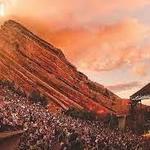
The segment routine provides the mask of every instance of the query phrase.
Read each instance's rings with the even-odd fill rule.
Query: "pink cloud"
[[[133,73],[134,73],[140,76],[146,76],[147,75],[147,71],[150,66],[150,64],[146,63],[138,63],[140,64],[135,64],[137,65],[133,66],[133,71],[132,69]]]
[[[42,21],[49,20],[48,22],[56,24],[60,27],[69,26],[80,26],[85,25],[87,26],[96,25],[103,22],[102,18],[110,17],[109,18],[109,21],[114,21],[110,19],[110,18],[114,13],[118,13],[118,15],[130,12],[130,13],[138,10],[141,8],[150,4],[150,0],[105,0],[107,1],[101,0],[70,0],[57,0],[53,1],[47,0],[16,0],[5,0],[7,7],[7,13],[10,15],[22,17],[33,17],[31,18],[41,19]]]
[[[133,89],[141,86],[141,83],[136,81],[132,81],[134,82],[124,83],[119,84],[108,86],[107,87],[107,88],[115,92],[118,92],[125,91],[128,90],[126,91],[131,90]]]

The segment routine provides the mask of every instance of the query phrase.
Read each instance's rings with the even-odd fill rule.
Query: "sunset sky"
[[[150,0],[0,0],[0,16],[1,22],[10,18],[20,22],[27,26],[32,31],[41,36],[57,47],[61,48],[70,62],[72,62],[78,69],[86,74],[91,79],[104,85],[123,98],[127,98],[146,84],[150,82],[150,9]]]

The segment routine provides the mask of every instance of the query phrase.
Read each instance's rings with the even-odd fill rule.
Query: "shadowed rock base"
[[[18,131],[14,132],[3,132],[5,133],[1,132],[0,135],[0,149],[3,150],[16,150],[20,141],[20,137],[23,132],[21,131]]]

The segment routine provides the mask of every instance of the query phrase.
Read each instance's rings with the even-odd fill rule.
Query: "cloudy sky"
[[[78,70],[83,71],[91,79],[105,85],[106,86],[117,94],[122,97],[127,98],[150,81],[150,15],[150,0],[0,0],[0,9],[1,21],[10,18],[14,19],[26,25],[31,30],[37,34],[63,50],[66,56],[72,63],[78,67]],[[5,9],[5,13],[1,11]]]

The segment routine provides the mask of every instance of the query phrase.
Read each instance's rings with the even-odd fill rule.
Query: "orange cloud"
[[[150,66],[149,64],[144,63],[141,63],[137,64],[134,66],[132,71],[136,74],[140,76],[146,76],[147,75],[147,71]]]
[[[14,1],[8,0],[8,14],[13,18],[18,20],[29,27],[29,29],[36,33],[63,50],[67,57],[81,68],[84,68],[97,71],[107,71],[111,70],[116,69],[125,65],[132,65],[134,67],[141,63],[143,61],[150,58],[149,54],[150,52],[149,46],[145,46],[145,42],[149,35],[149,27],[143,24],[134,18],[124,19],[116,23],[111,23],[115,21],[109,18],[113,18],[113,14],[123,15],[123,19],[124,17],[124,13],[134,12],[150,4],[150,0],[111,0],[107,1],[97,0],[57,0],[53,1],[45,0],[26,0],[27,1],[19,0]],[[130,70],[134,70],[132,66]]]
[[[132,18],[123,20],[123,21],[114,24],[106,25],[100,25],[97,27],[86,28],[82,27],[66,28],[57,28],[54,24],[36,23],[39,21],[35,20],[26,18],[19,18],[16,20],[20,20],[29,27],[29,29],[36,33],[63,50],[65,54],[69,59],[71,61],[79,67],[84,69],[88,69],[98,71],[107,71],[111,70],[116,69],[125,65],[132,65],[131,69],[134,73],[137,72],[134,68],[138,66],[142,61],[150,59],[150,47],[146,45],[145,41],[146,41],[149,36],[150,32],[150,28],[147,26],[141,23],[136,19]]]
[[[149,47],[143,47],[141,46],[149,35],[149,28],[139,22],[135,19],[128,19],[130,20],[125,20],[119,23],[114,24],[105,26],[100,26],[97,28],[91,29],[89,30],[81,28],[71,29],[64,29],[53,32],[47,38],[55,44],[65,50],[65,52],[68,58],[76,63],[79,67],[99,71],[105,71],[115,69],[124,65],[136,64],[146,59],[149,59],[150,50]]]

